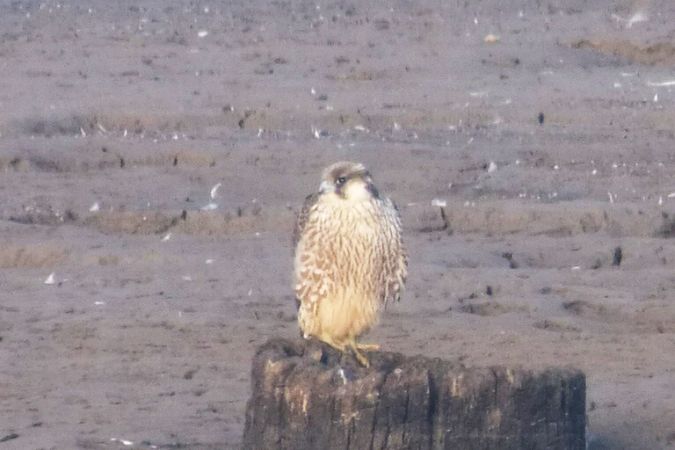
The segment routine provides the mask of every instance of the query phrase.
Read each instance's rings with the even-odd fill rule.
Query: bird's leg
[[[354,347],[351,347],[353,353],[358,362],[363,366],[367,368],[370,367],[370,363],[367,357],[362,353],[358,350],[356,346],[352,346]]]
[[[328,334],[323,333],[319,336],[317,336],[317,339],[342,353],[344,353],[346,349],[346,345],[342,342],[336,342],[333,338],[333,337]]]
[[[360,364],[367,368],[370,366],[369,360],[361,351],[366,351],[379,350],[379,345],[373,344],[359,344],[353,336],[348,339],[347,344],[352,351],[355,357]]]

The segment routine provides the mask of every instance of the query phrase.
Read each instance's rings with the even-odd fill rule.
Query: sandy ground
[[[316,188],[321,167],[344,158],[367,163],[380,187],[401,205],[410,257],[410,278],[403,301],[390,307],[367,340],[380,342],[385,349],[461,360],[468,365],[508,364],[537,368],[556,364],[580,367],[588,376],[589,449],[657,449],[675,447],[675,271],[675,104],[675,3],[663,1],[342,1],[81,1],[0,1],[0,449],[237,448],[241,437],[252,353],[270,336],[296,337],[294,304],[290,287],[292,220],[305,195]],[[446,201],[445,221],[432,200]]]

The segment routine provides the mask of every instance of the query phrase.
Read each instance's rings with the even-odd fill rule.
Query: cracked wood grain
[[[371,354],[371,369],[360,367],[352,359],[316,342],[273,339],[259,348],[253,361],[252,394],[247,407],[244,441],[244,449],[270,448],[303,450],[316,449],[340,450],[355,449],[538,449],[581,450],[585,448],[585,376],[575,369],[553,368],[538,372],[501,367],[468,368],[454,362],[384,352]]]

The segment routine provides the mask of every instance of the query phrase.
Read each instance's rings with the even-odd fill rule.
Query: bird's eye
[[[345,183],[346,181],[346,177],[339,177],[338,179],[337,177],[336,183],[337,185],[341,185]]]

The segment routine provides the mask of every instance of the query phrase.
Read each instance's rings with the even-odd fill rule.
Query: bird
[[[316,338],[343,353],[351,352],[362,366],[369,367],[369,361],[363,352],[379,350],[379,345],[358,343],[358,339],[378,322],[381,311],[389,301],[400,300],[407,276],[407,254],[403,244],[400,214],[395,204],[375,187],[370,173],[362,163],[342,161],[333,164],[324,169],[318,191],[307,196],[297,218],[293,234],[294,260],[293,276],[299,327],[305,339]]]

